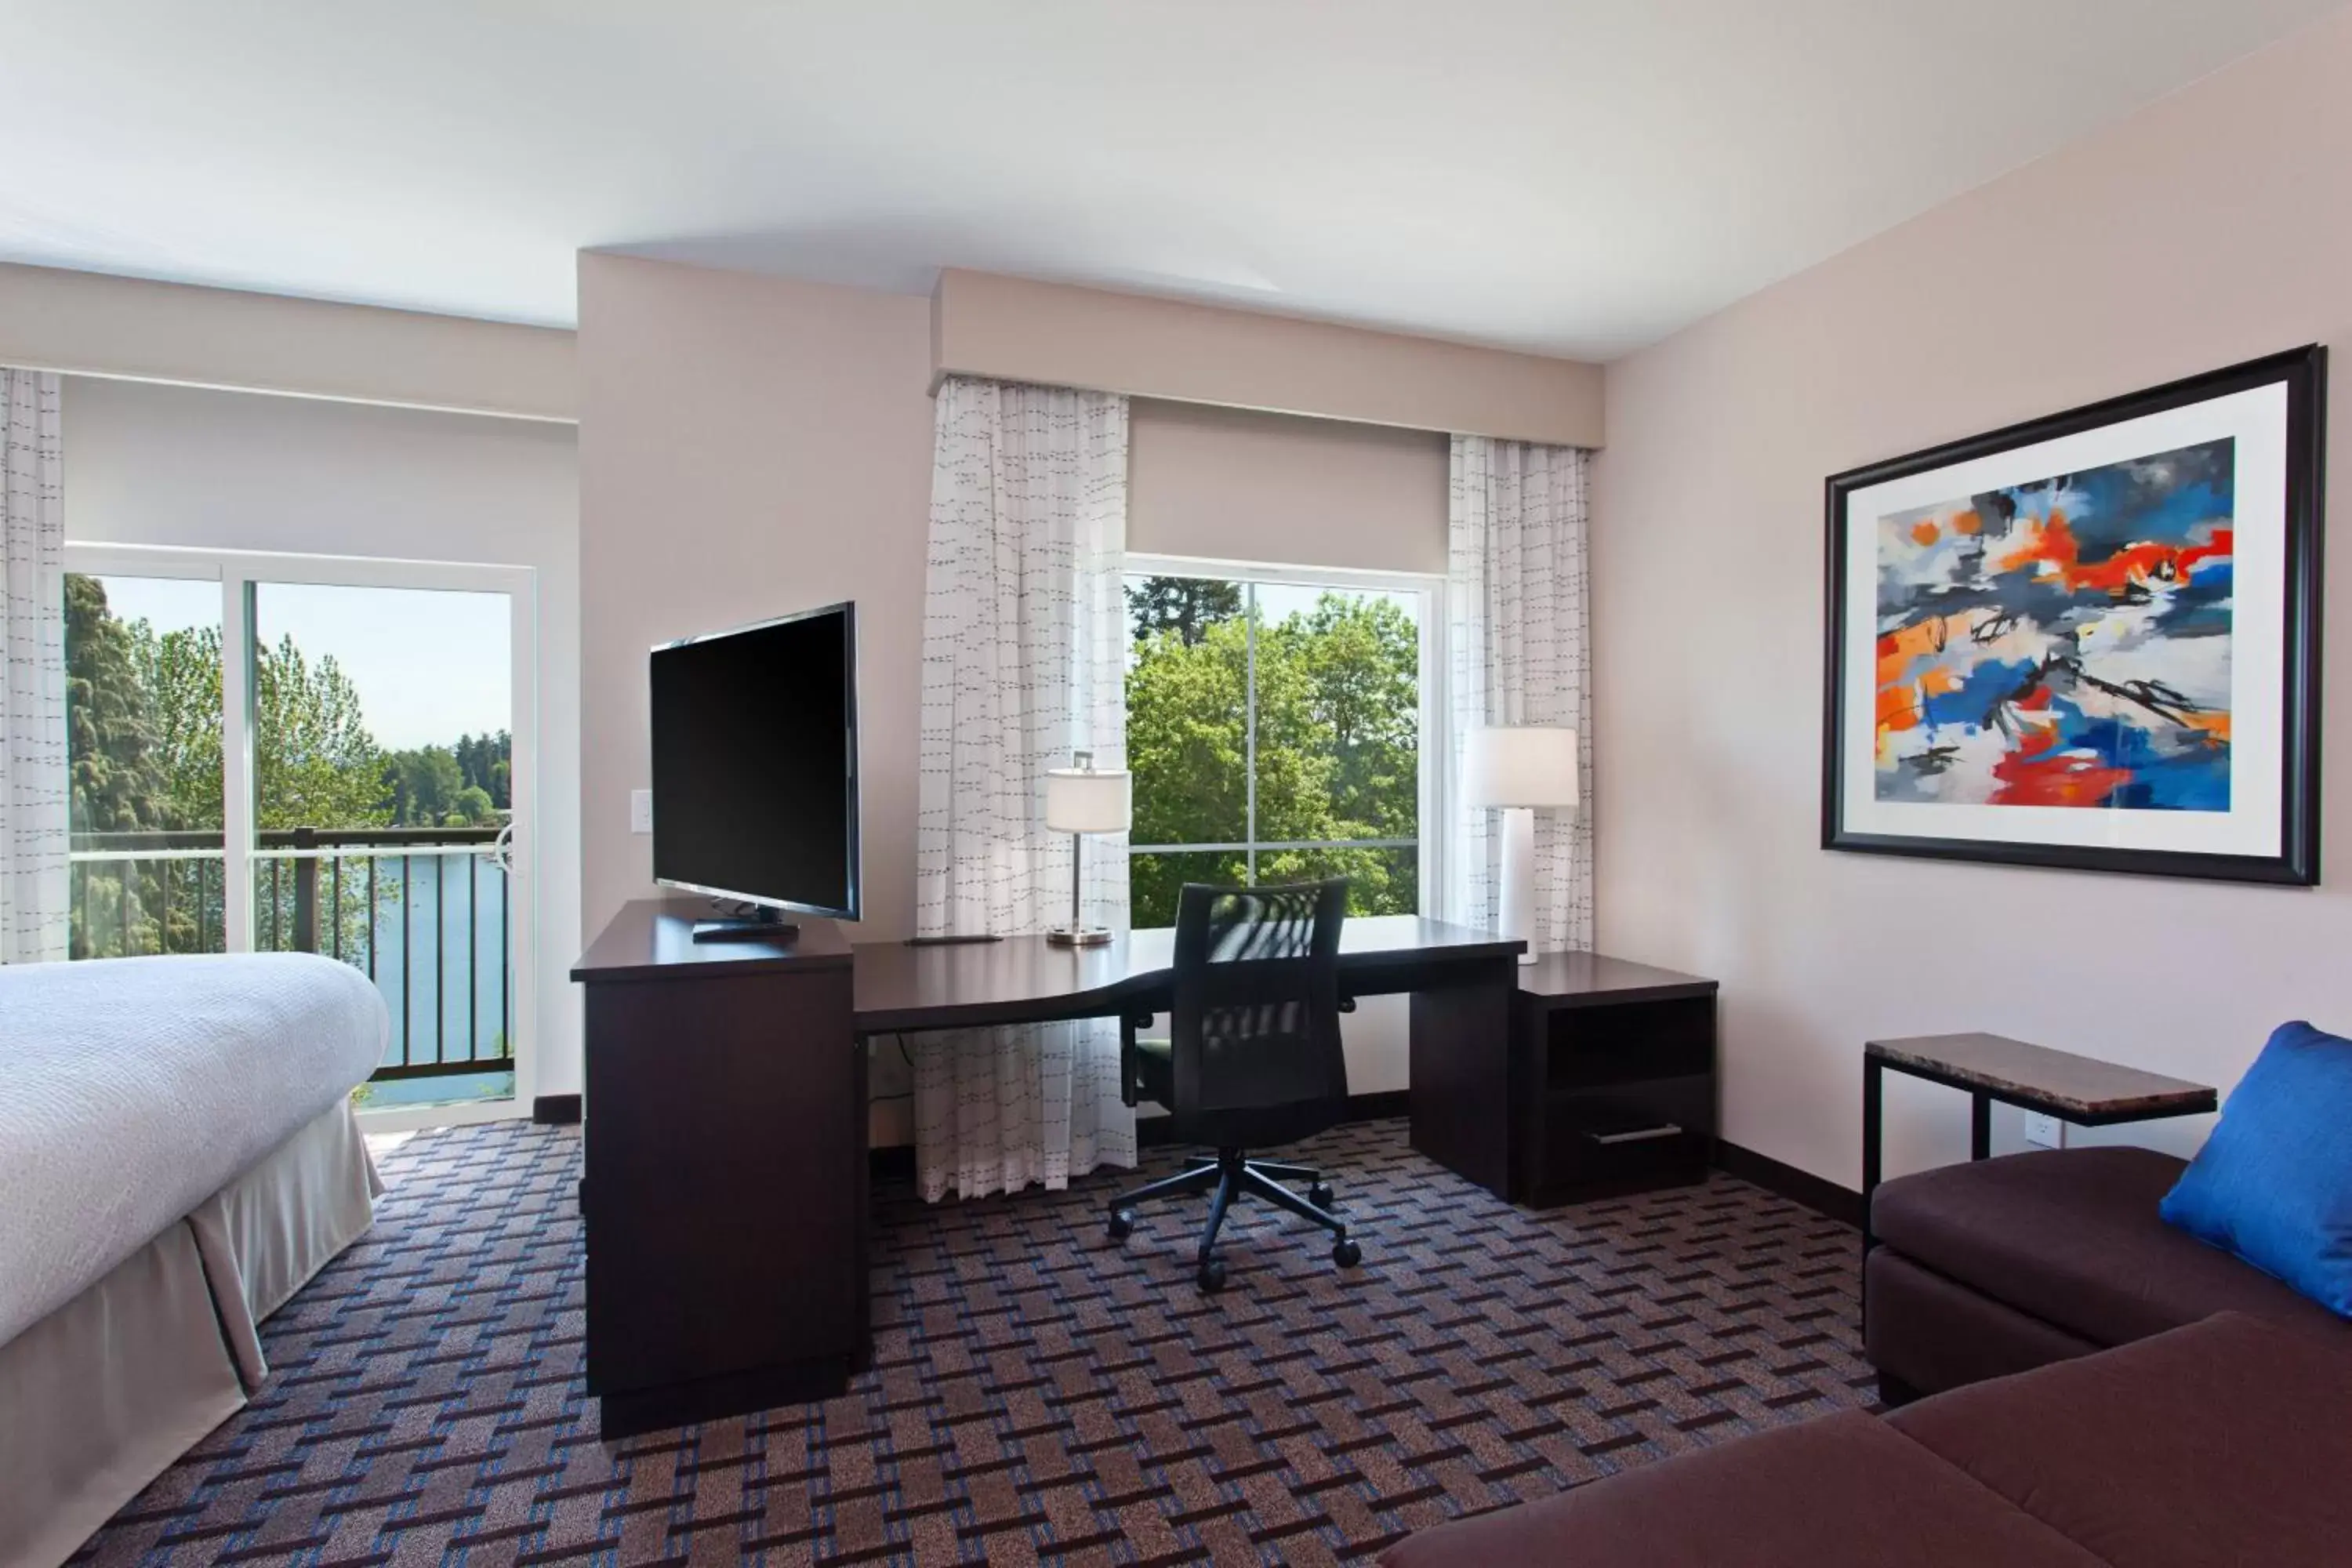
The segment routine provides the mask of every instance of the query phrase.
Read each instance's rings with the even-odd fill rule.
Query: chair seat
[[[1230,1108],[1209,1106],[1191,1117],[1175,1116],[1172,1126],[1179,1142],[1217,1147],[1269,1148],[1296,1142],[1346,1121],[1346,1097],[1324,1095],[1320,1080],[1295,1058],[1275,1058],[1244,1079],[1244,1104]],[[1141,1097],[1172,1111],[1176,1104],[1173,1047],[1166,1041],[1137,1040],[1134,1045],[1134,1068]]]
[[[1871,1227],[1879,1240],[1928,1269],[2099,1345],[2119,1345],[2201,1320],[2218,1310],[2238,1310],[2285,1325],[2347,1335],[2346,1324],[2284,1284],[2161,1220],[2157,1205],[2185,1166],[2176,1158],[2137,1147],[2092,1147],[2021,1153],[1923,1172],[1885,1182],[1874,1194]]]

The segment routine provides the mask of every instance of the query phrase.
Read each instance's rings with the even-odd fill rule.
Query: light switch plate
[[[2042,1148],[2056,1149],[2064,1147],[2064,1123],[2055,1117],[2042,1113],[2026,1112],[2024,1116],[2024,1139],[2028,1144]]]
[[[653,795],[651,789],[635,789],[630,792],[630,830],[633,834],[646,835],[653,831]]]

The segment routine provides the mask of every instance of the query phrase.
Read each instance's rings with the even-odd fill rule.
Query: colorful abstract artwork
[[[2317,877],[2317,562],[2325,351],[2315,346],[1835,476],[1829,480],[1830,631],[1822,844],[1829,848],[2306,884]]]
[[[2234,441],[2223,439],[1887,514],[1877,520],[1876,793],[1879,799],[2049,807],[2229,811]]]

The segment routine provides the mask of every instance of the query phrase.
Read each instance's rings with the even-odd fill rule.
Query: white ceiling
[[[2341,0],[0,0],[0,258],[531,321],[572,321],[575,249],[600,247],[912,292],[952,264],[1212,300],[1597,358],[1635,347],[2100,125],[2333,9]]]

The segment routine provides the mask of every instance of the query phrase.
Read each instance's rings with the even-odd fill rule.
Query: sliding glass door
[[[514,1098],[531,1037],[530,791],[534,778],[531,574],[525,569],[76,546],[69,551],[68,714],[74,776],[74,957],[209,952],[313,952],[353,965],[383,989],[393,1025],[385,1058],[362,1099],[370,1108]]]

